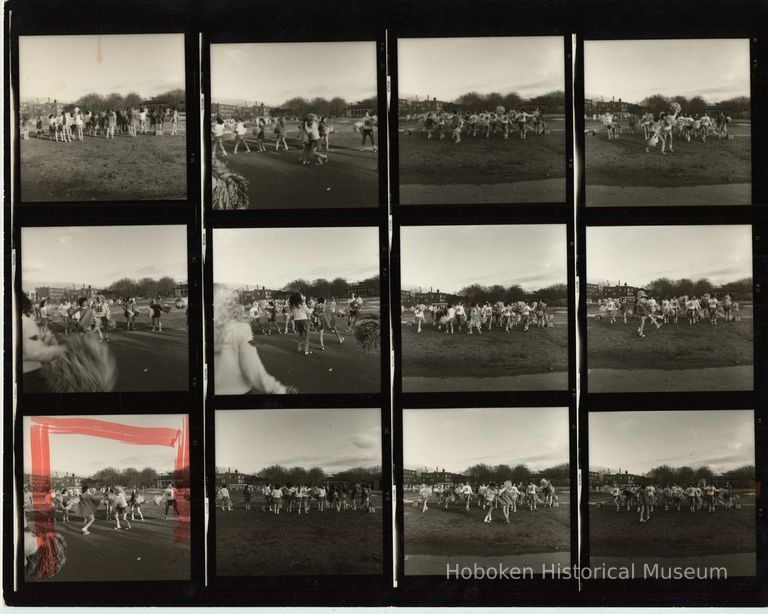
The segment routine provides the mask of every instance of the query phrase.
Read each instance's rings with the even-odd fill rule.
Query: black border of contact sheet
[[[134,0],[119,6],[107,0],[10,0],[5,6],[5,249],[4,253],[5,293],[3,535],[11,536],[22,520],[13,516],[22,491],[22,416],[189,413],[191,497],[191,577],[184,582],[25,583],[11,563],[24,561],[11,539],[3,540],[3,590],[6,603],[14,605],[172,605],[351,606],[698,605],[768,605],[768,520],[766,516],[768,463],[768,177],[768,0],[651,0],[618,4],[612,0],[332,0],[322,5],[305,0],[160,0]],[[531,580],[462,580],[404,575],[403,478],[403,408],[567,407],[569,412],[571,479],[571,562],[587,567],[589,562],[589,419],[592,412],[619,411],[754,409],[755,415],[757,576],[703,581],[535,579]],[[20,350],[12,350],[17,320],[12,304],[13,292],[20,290],[21,228],[29,226],[142,225],[179,224],[187,227],[189,303],[189,389],[171,392],[58,395],[25,395],[15,384],[13,357],[20,372]],[[16,127],[19,35],[164,33],[184,33],[187,98],[187,197],[181,201],[20,203],[19,145]],[[567,227],[569,303],[568,322],[568,387],[557,391],[449,393],[402,393],[400,350],[400,230],[405,225],[561,224]],[[259,227],[354,227],[377,226],[381,284],[381,389],[377,393],[222,396],[216,396],[213,383],[212,304],[215,229]],[[397,42],[401,38],[536,36],[563,37],[566,113],[566,200],[560,203],[399,205]],[[584,132],[584,43],[591,39],[750,38],[752,89],[752,205],[589,207]],[[636,393],[595,394],[589,392],[586,284],[588,226],[743,224],[752,226],[754,303],[754,390],[734,392]],[[371,41],[377,45],[378,109],[378,202],[347,207],[211,211],[210,147],[210,44],[240,42],[306,42]],[[216,574],[215,456],[215,410],[379,408],[381,413],[382,487],[382,570],[381,575],[223,577]],[[341,534],[338,547],[353,547]]]

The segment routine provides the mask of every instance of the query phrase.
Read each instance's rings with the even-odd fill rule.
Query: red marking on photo
[[[41,558],[40,572],[42,577],[51,577],[57,573],[56,540],[51,538],[55,530],[53,502],[51,496],[50,435],[82,435],[118,441],[131,445],[143,446],[147,445],[177,448],[174,477],[178,495],[177,500],[178,515],[174,529],[175,542],[189,542],[190,498],[189,454],[188,436],[189,417],[185,414],[182,427],[178,429],[159,427],[140,427],[95,419],[81,418],[31,417],[30,442],[32,489],[32,496],[37,542]]]

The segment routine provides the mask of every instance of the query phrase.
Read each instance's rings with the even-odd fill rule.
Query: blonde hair
[[[213,335],[214,352],[219,353],[223,348],[227,334],[227,328],[230,322],[239,322],[246,321],[246,316],[245,309],[240,303],[239,296],[237,292],[222,286],[214,288],[213,313],[213,318],[214,322]]]

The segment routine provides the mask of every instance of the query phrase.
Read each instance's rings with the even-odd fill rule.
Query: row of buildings
[[[616,472],[606,471],[589,471],[589,487],[594,490],[609,486],[616,485],[620,487],[634,486],[655,481],[653,475],[644,475],[634,474],[620,469]],[[738,480],[727,478],[722,474],[713,477],[710,481],[715,487],[720,488],[729,485],[734,488],[754,488],[754,483],[747,480]],[[662,486],[671,486],[671,484],[662,484]],[[688,486],[684,484],[678,484],[681,486]]]
[[[56,303],[67,301],[74,303],[80,298],[85,298],[92,300],[98,295],[102,295],[108,298],[122,298],[116,297],[108,290],[98,289],[88,285],[82,284],[79,288],[74,285],[70,287],[57,287],[47,286],[37,287],[28,293],[28,298],[33,302],[44,300]],[[175,286],[173,296],[176,299],[188,297],[188,283],[180,283]]]
[[[595,120],[598,116],[608,113],[615,115],[622,119],[628,119],[630,116],[639,117],[650,109],[640,104],[624,101],[620,98],[602,99],[588,99],[584,98],[584,111],[585,117],[591,117]],[[738,112],[715,104],[707,106],[702,110],[712,117],[721,111],[732,117],[742,119],[750,119],[750,111]],[[682,111],[687,112],[687,108]]]
[[[249,305],[256,301],[286,300],[291,293],[290,291],[269,289],[264,286],[260,286],[253,287],[245,286],[237,291],[242,305]],[[365,298],[380,295],[380,288],[375,281],[364,281],[351,284],[349,284],[345,295],[349,299],[353,296]]]
[[[588,304],[596,303],[601,300],[609,298],[618,299],[624,298],[633,300],[641,289],[653,295],[653,291],[641,287],[631,286],[626,283],[622,284],[620,282],[615,285],[606,285],[591,283],[585,284],[586,299]],[[709,290],[709,294],[720,300],[728,294],[735,300],[740,301],[751,301],[753,297],[752,292],[745,292],[724,286]],[[667,297],[659,297],[663,299]]]
[[[237,470],[220,471],[217,469],[215,476],[216,485],[225,486],[232,492],[236,492],[244,490],[247,484],[250,488],[267,486],[270,481],[266,478],[255,475],[242,473]],[[323,484],[326,488],[335,487],[351,486],[350,481],[333,475],[325,478]],[[373,490],[381,490],[381,480],[374,480],[366,484]]]
[[[38,116],[45,117],[52,115],[61,115],[64,111],[71,110],[76,105],[73,103],[64,103],[57,100],[51,100],[50,98],[45,101],[36,100],[20,102],[19,109],[20,115],[23,117],[33,118]],[[154,112],[159,109],[167,109],[171,108],[175,109],[180,113],[185,113],[186,107],[186,102],[184,99],[178,100],[171,100],[154,98],[141,101],[140,106]]]
[[[398,98],[398,117],[405,118],[417,116],[422,116],[428,113],[474,113],[482,111],[482,109],[469,109],[458,103],[438,100],[438,98],[428,96],[423,99],[419,98]],[[555,114],[560,114],[564,113],[564,106],[556,105],[546,105],[527,103],[515,108],[515,110],[522,111],[529,113],[539,109],[544,113]],[[494,109],[485,109],[491,111]]]
[[[259,102],[253,105],[243,104],[211,103],[211,118],[219,116],[225,119],[239,118],[246,121],[255,121],[259,119],[277,118],[282,117],[290,121],[298,120],[299,110],[286,107],[271,107]],[[353,105],[343,108],[343,117],[356,119],[361,118],[368,112],[375,114],[377,110],[368,106]]]
[[[50,476],[32,475],[26,472],[24,475],[24,486],[26,490],[39,492],[44,491],[49,489],[54,492],[66,489],[82,489],[83,485],[99,489],[108,486],[113,486],[116,484],[108,484],[79,476],[72,473],[55,474]],[[147,487],[155,489],[163,489],[178,481],[177,476],[171,472],[158,474]],[[143,484],[124,484],[123,487],[146,486]]]

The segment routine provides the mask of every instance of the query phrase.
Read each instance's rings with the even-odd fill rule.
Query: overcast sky
[[[463,94],[474,91],[482,94],[515,92],[526,98],[550,92],[564,90],[564,45],[562,37],[477,37],[473,38],[412,38],[398,39],[398,97],[405,98],[418,95],[420,99],[435,97],[439,100],[451,101]]]
[[[739,96],[750,96],[750,52],[748,39],[691,39],[687,40],[653,40],[585,41],[585,94],[587,98],[618,98],[630,102],[639,102],[646,97],[657,93],[668,96],[682,95],[688,97],[701,96],[710,103]]]
[[[754,446],[754,412],[749,410],[695,411],[646,411],[589,412],[589,470],[627,471],[641,475],[660,465],[701,467],[708,466],[717,473],[755,463]]]
[[[142,446],[91,436],[64,434],[51,434],[49,438],[50,446],[50,465],[52,473],[74,473],[81,477],[89,477],[101,469],[112,467],[119,470],[134,468],[140,470],[146,467],[151,467],[159,473],[174,471],[176,459],[176,448],[150,445]],[[98,416],[72,416],[72,418],[91,418],[124,425],[178,429],[183,429],[184,414],[168,414],[166,415],[120,415]],[[24,472],[31,472],[30,437],[31,417],[24,417],[23,422],[24,444]]]
[[[19,40],[20,97],[21,101],[54,99],[64,102],[73,102],[89,92],[104,95],[115,93],[123,95],[134,92],[146,98],[171,90],[185,87],[184,34],[141,34],[133,35],[21,36]],[[74,17],[61,16],[65,21]]]
[[[379,274],[378,244],[378,228],[372,227],[276,228],[213,229],[214,282],[239,288],[245,285],[279,289],[299,278],[311,281],[320,278],[331,280],[340,276],[350,282],[356,282]]]
[[[535,290],[556,283],[567,283],[567,269],[566,256],[567,238],[565,225],[488,225],[484,226],[413,226],[401,228],[401,279],[403,289],[431,288],[447,292],[456,292],[475,282],[487,286],[498,284],[506,287],[517,284],[528,290]]]
[[[512,466],[523,464],[534,470],[569,462],[568,408],[530,408],[409,409],[403,412],[404,466],[409,469],[427,468],[432,471],[437,468],[459,473],[473,465],[483,463],[491,465],[506,464]]]
[[[692,225],[680,226],[587,227],[587,282],[615,284],[619,282],[641,287],[653,280],[663,277],[674,279],[688,278],[695,280],[706,278],[716,284],[721,284],[752,276],[752,250],[751,227],[747,225]]]
[[[186,227],[181,225],[148,226],[139,226],[27,227],[22,229],[22,287],[25,292],[44,285],[67,287],[73,284],[79,287],[83,284],[102,289],[123,277],[138,279],[145,277],[156,279],[167,275],[177,281],[185,281],[187,277]]]
[[[268,106],[277,106],[294,97],[314,98],[321,97],[328,99],[340,96],[350,103],[377,95],[376,42],[364,42],[272,43],[216,44],[211,46],[211,96],[213,101],[236,104],[264,103]]]
[[[329,474],[355,467],[381,466],[381,425],[380,410],[375,408],[315,409],[246,410],[217,410],[215,418],[215,463],[217,467],[243,473],[254,473],[275,464],[287,467],[299,466],[304,468],[319,467]]]

